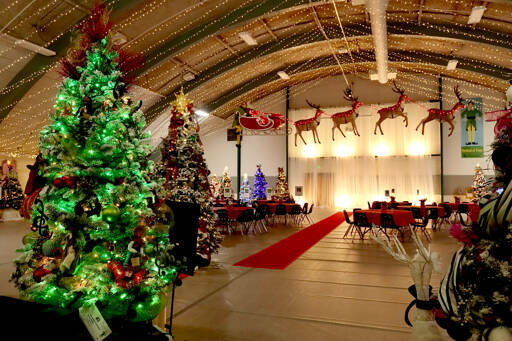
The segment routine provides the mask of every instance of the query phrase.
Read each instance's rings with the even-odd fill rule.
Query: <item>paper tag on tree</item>
[[[92,337],[96,341],[101,341],[111,334],[112,332],[105,320],[98,309],[95,304],[89,304],[91,305],[86,305],[79,308],[79,315],[82,321],[86,327]]]
[[[135,267],[141,266],[140,265],[140,258],[138,257],[133,257],[135,258],[131,258],[131,265]]]

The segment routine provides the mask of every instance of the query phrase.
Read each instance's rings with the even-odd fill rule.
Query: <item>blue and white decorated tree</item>
[[[265,179],[265,177],[262,171],[261,170],[261,164],[257,165],[257,170],[255,174],[255,179],[252,194],[252,198],[258,200],[266,199],[266,192],[268,184],[267,183]]]

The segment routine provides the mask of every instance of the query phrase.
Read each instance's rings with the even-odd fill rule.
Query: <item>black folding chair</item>
[[[299,216],[301,215],[302,211],[300,205],[293,205],[289,213],[287,214],[291,217],[294,224],[295,225],[299,224],[298,223]]]
[[[298,219],[299,219],[298,223],[299,225],[302,224],[308,213],[308,203],[304,203],[301,214]]]
[[[247,210],[244,210],[242,214],[237,220],[241,225],[241,233],[243,236],[245,230],[247,234],[250,231],[255,219],[254,211],[251,209]]]
[[[432,221],[432,227],[433,231],[436,231],[439,218],[439,213],[437,208],[429,208],[429,212],[428,219]]]
[[[227,209],[221,209],[216,211],[217,217],[218,215],[218,220],[221,226],[231,235],[232,229],[231,223],[228,216],[228,212]]]
[[[312,218],[311,217],[312,211],[313,213],[314,204],[311,204],[310,208],[309,206],[309,210],[308,212],[305,216],[305,218],[311,223],[309,224],[314,224],[314,222]]]
[[[367,216],[362,212],[358,212],[361,210],[359,209],[354,209],[353,213],[354,217],[353,225],[358,232],[362,240],[364,239],[364,236],[367,232],[372,230],[373,225],[369,223]]]
[[[275,214],[276,217],[284,217],[284,222],[286,225],[287,221],[287,217],[286,206],[282,204],[278,204],[276,207]]]
[[[459,218],[461,224],[465,226],[470,226],[469,211],[469,206],[466,204],[459,204],[457,210],[457,214]],[[464,219],[463,214],[467,215],[466,216],[466,219]]]
[[[256,211],[254,217],[254,228],[259,232],[264,232],[262,231],[268,232],[265,222],[266,218],[266,209],[269,207],[261,205],[256,208]]]
[[[443,203],[439,206],[444,208],[445,214],[442,216],[440,216],[441,222],[442,223],[446,222],[446,223],[450,224],[451,222],[450,220],[454,212],[452,210],[449,204],[445,203]]]
[[[399,226],[395,224],[394,219],[392,215],[388,213],[382,213],[381,216],[381,222],[380,227],[385,230],[383,230],[384,233],[388,239],[390,239],[388,234],[387,233],[387,229],[389,229],[397,231],[400,233],[400,238],[403,243],[404,239],[404,233],[403,229]]]
[[[413,224],[413,229],[416,233],[417,228],[418,229],[422,230],[421,231],[430,242],[431,238],[427,230],[427,227],[429,219],[430,218],[422,216],[421,211],[421,209],[417,207],[411,207],[411,209],[413,216],[415,220],[415,224]]]
[[[352,241],[354,238],[354,231],[356,231],[360,238],[360,239],[364,239],[364,237],[361,231],[360,227],[355,225],[355,221],[351,221],[349,216],[346,210],[343,210],[344,215],[345,219],[345,222],[349,224],[349,225],[343,237],[344,240],[349,234],[352,236]]]

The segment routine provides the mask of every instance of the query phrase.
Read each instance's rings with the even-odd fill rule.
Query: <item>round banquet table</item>
[[[229,206],[226,206],[222,207],[215,207],[212,209],[216,212],[219,210],[224,209],[228,211],[228,218],[234,220],[238,219],[243,213],[245,211],[249,210],[253,210],[253,208],[249,207],[237,207]]]
[[[443,217],[445,214],[445,210],[443,207],[439,206],[430,205],[426,205],[425,208],[428,210],[433,209],[437,209],[438,215],[438,217]],[[406,206],[400,205],[396,207],[399,210],[408,210],[412,211],[412,208],[420,208],[421,210],[421,206]]]
[[[369,222],[376,225],[381,226],[381,214],[386,213],[392,215],[394,221],[396,225],[402,227],[410,225],[415,223],[415,220],[412,214],[412,211],[404,210],[399,210],[389,209],[385,210],[375,209],[370,209],[366,210],[359,210],[357,211],[365,214]]]
[[[286,209],[286,213],[290,213],[292,209],[293,206],[299,206],[299,207],[301,206],[295,203],[265,203],[267,204],[262,204],[269,207],[271,213],[274,214],[275,214],[276,210],[276,207],[279,205],[284,205]]]

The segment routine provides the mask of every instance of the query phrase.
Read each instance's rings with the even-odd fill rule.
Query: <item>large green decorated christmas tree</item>
[[[154,185],[149,179],[154,165],[146,159],[149,151],[145,141],[148,136],[142,132],[146,123],[140,110],[141,102],[133,103],[126,93],[129,74],[140,63],[140,59],[112,46],[109,31],[111,26],[105,6],[97,5],[90,18],[79,27],[82,34],[79,48],[71,51],[62,62],[61,73],[64,77],[51,118],[52,123],[40,132],[40,147],[42,158],[41,174],[47,182],[33,208],[32,221],[33,232],[24,237],[24,247],[19,251],[23,253],[16,261],[16,270],[12,277],[23,298],[54,306],[63,311],[71,312],[85,305],[95,304],[106,319],[119,317],[132,321],[152,320],[168,302],[166,296],[177,273],[173,264],[156,262],[155,258],[160,250],[171,247],[167,230],[161,226],[151,227],[152,210],[148,206]]]
[[[200,256],[209,261],[212,253],[218,250],[222,237],[216,226],[216,215],[213,210],[212,194],[208,178],[210,173],[203,156],[204,152],[199,134],[199,127],[196,120],[192,102],[181,90],[173,104],[169,129],[169,134],[163,142],[162,153],[162,160],[158,168],[158,174],[165,179],[165,184],[159,194],[160,197],[174,201],[200,204],[199,233],[197,247],[197,252]],[[198,265],[206,265],[208,261]]]

